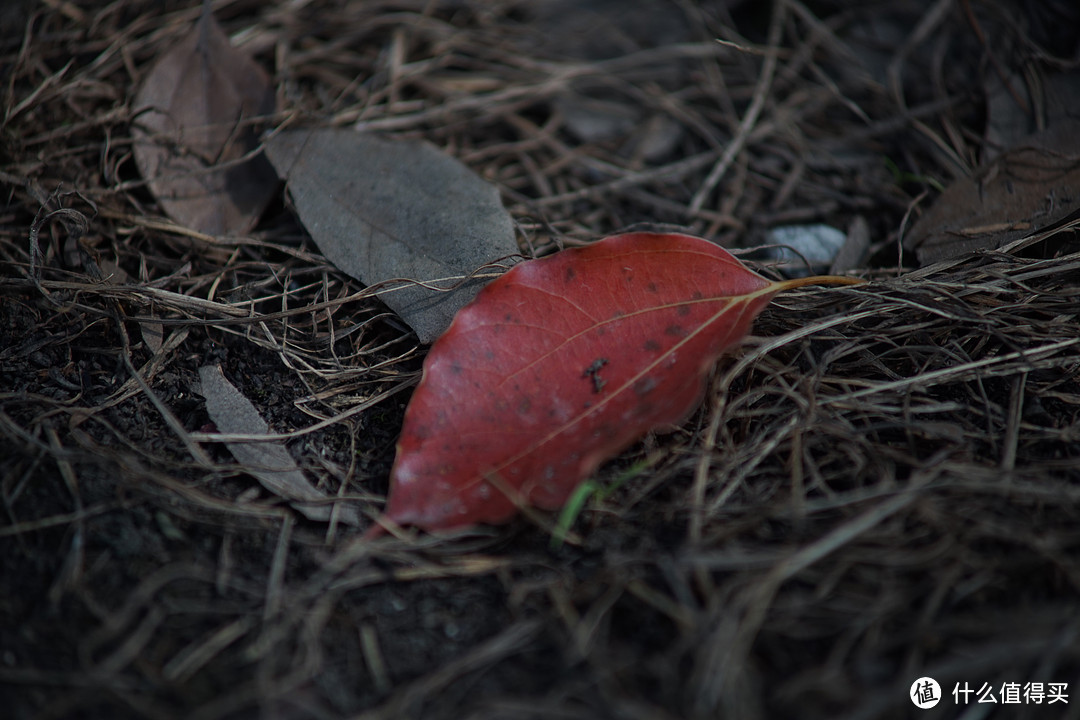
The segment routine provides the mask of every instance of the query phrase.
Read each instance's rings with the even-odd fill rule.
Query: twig
[[[767,40],[768,49],[751,103],[739,126],[736,134],[693,198],[689,206],[690,212],[694,213],[700,210],[738,154],[743,150],[768,97],[778,58],[778,48],[784,19],[786,15],[786,0],[774,0]]]

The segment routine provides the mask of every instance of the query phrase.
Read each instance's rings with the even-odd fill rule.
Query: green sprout
[[[606,486],[593,479],[587,480],[575,489],[561,509],[551,536],[550,545],[551,549],[558,549],[563,545],[570,530],[584,509],[589,499],[595,496],[598,501],[606,500],[626,482],[637,476],[656,462],[657,457],[647,457],[635,463],[621,473]]]

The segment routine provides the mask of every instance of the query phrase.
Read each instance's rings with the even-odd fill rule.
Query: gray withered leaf
[[[287,130],[266,140],[266,153],[280,176],[287,181],[287,188],[301,221],[327,259],[344,272],[368,285],[395,280],[421,281],[386,284],[380,297],[414,330],[422,343],[432,343],[449,325],[455,313],[474,297],[487,280],[477,277],[461,282],[480,268],[518,252],[511,216],[503,207],[497,189],[461,163],[428,143],[390,140],[350,129]]]
[[[277,178],[262,153],[246,160],[241,160],[258,146],[258,134],[251,119],[274,113],[276,99],[267,74],[254,60],[233,47],[205,4],[202,16],[189,33],[155,62],[136,93],[133,132],[135,163],[164,212],[180,224],[210,235],[245,233],[255,225],[277,187]]]
[[[226,441],[226,446],[242,468],[274,495],[290,501],[295,509],[309,519],[323,521],[330,520],[333,508],[330,498],[310,483],[283,443],[269,440],[248,442]],[[200,393],[204,396],[208,415],[223,434],[268,435],[269,427],[256,408],[224,375],[220,366],[200,367]],[[353,525],[359,524],[359,514],[354,506],[344,506],[339,509],[338,520]]]

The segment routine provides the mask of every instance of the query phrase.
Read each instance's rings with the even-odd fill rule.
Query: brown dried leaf
[[[279,442],[261,441],[248,442],[228,441],[226,445],[239,464],[273,494],[291,501],[294,508],[309,519],[323,521],[330,520],[332,509],[329,498],[311,484],[283,444]],[[224,376],[219,366],[205,366],[200,369],[201,393],[206,399],[207,412],[220,431],[227,434],[268,435],[269,427],[252,403]],[[353,507],[339,507],[338,520],[353,525],[358,524],[358,514]]]
[[[428,287],[405,284],[379,296],[413,328],[422,343],[432,343],[449,325],[455,314],[486,284],[478,277],[459,285],[462,277],[517,252],[512,219],[501,203],[498,191],[460,162],[427,143],[385,140],[373,135],[342,129],[283,131],[267,141],[267,154],[277,171],[288,183],[288,190],[303,223],[324,255],[340,269],[367,285],[397,279],[423,281]]]
[[[997,73],[989,73],[984,84],[987,119],[984,135],[984,161],[994,159],[1001,151],[1023,143],[1030,134],[1044,128],[1051,128],[1080,116],[1080,70],[1075,68],[1034,74],[1017,70],[1007,78],[1007,85]]]
[[[1040,230],[1062,219],[1080,205],[1080,123],[1071,121],[1034,135],[986,165],[972,177],[956,182],[944,192],[934,205],[914,226],[903,244],[907,249],[916,251],[921,263],[931,263],[981,249],[998,248],[1012,241]]]
[[[247,160],[239,161],[257,147],[257,136],[250,119],[271,114],[275,108],[275,99],[267,74],[253,60],[231,46],[228,39],[209,11],[205,12],[188,35],[159,59],[144,79],[135,99],[134,156],[140,171],[165,212],[180,224],[210,235],[245,233],[254,226],[278,185],[272,169],[261,154]]]

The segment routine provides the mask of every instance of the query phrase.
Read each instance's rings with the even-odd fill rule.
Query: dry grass
[[[764,229],[787,222],[869,223],[872,240],[860,287],[786,293],[760,318],[753,338],[719,366],[701,410],[677,433],[649,438],[598,473],[603,484],[638,465],[634,477],[579,518],[576,543],[551,549],[544,518],[442,538],[363,542],[350,527],[306,522],[260,490],[207,431],[205,407],[194,390],[198,366],[219,361],[322,489],[374,514],[380,508],[407,390],[415,383],[424,351],[376,298],[327,263],[280,202],[249,237],[201,237],[160,217],[130,159],[130,98],[147,65],[199,15],[194,5],[130,0],[94,5],[49,1],[3,10],[2,71],[0,258],[0,545],[6,598],[0,601],[0,688],[16,719],[86,717],[540,718],[905,717],[914,678],[935,676],[951,706],[954,683],[1061,682],[1080,687],[1080,533],[1080,256],[1070,233],[917,269],[896,248],[929,187],[890,175],[884,157],[913,177],[947,181],[977,156],[978,112],[969,82],[984,49],[949,2],[813,12],[798,2],[777,2],[771,21],[709,3],[673,3],[642,46],[590,57],[608,38],[601,28],[583,40],[529,4],[513,2],[215,2],[218,16],[235,41],[273,70],[282,110],[276,126],[330,122],[431,139],[497,185],[519,225],[523,253],[547,252],[642,222],[672,224],[736,247],[761,243]],[[637,108],[632,125],[590,142],[574,132],[572,91]],[[879,45],[880,68],[850,40],[867,17],[902,35]],[[1077,717],[1070,705],[1015,707],[1018,717]]]

